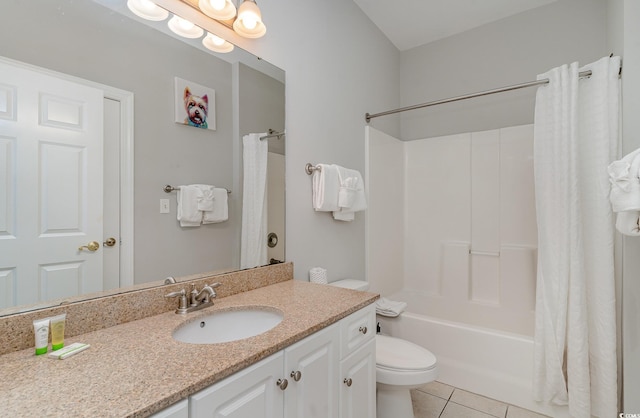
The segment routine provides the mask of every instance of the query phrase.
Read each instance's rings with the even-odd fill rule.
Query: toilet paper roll
[[[319,267],[314,267],[309,270],[309,274],[310,280],[313,283],[327,284],[328,283],[327,276],[327,270],[323,268]]]

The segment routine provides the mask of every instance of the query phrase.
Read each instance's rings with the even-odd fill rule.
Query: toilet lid
[[[432,369],[436,364],[436,358],[429,350],[405,340],[378,334],[376,337],[376,363],[378,367],[395,370],[410,370],[415,371]]]

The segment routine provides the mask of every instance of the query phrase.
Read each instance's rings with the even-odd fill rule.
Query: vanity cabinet
[[[190,418],[216,417],[287,418],[321,418],[332,417],[355,418],[375,417],[375,308],[371,305],[318,332],[272,355],[191,396],[188,401]]]

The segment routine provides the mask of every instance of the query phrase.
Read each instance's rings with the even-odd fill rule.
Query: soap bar
[[[89,344],[81,343],[74,343],[70,345],[59,350],[54,351],[49,354],[49,357],[60,359],[64,359],[71,356],[76,354],[89,348],[90,346]]]

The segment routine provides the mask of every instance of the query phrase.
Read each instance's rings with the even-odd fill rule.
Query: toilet
[[[435,380],[438,375],[436,357],[428,350],[420,346],[405,340],[384,335],[376,334],[376,388],[377,418],[414,418],[413,409],[410,394],[410,390]],[[357,290],[369,290],[368,282],[351,279],[345,279],[329,283],[330,285]]]

